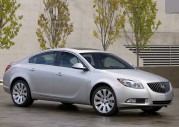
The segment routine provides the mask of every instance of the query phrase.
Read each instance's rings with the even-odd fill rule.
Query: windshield
[[[130,65],[130,64],[118,57],[112,54],[106,53],[97,53],[91,52],[93,53],[81,53],[81,54],[94,68],[99,69],[134,69],[134,67]]]

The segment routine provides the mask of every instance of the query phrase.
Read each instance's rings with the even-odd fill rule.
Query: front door
[[[82,102],[86,102],[87,100],[87,95],[88,85],[90,84],[90,80],[87,78],[89,77],[88,75],[92,72],[88,71],[85,71],[72,68],[72,66],[76,63],[82,63],[80,59],[76,56],[73,54],[66,52],[61,52],[61,56],[59,62],[59,66],[57,66],[55,70],[56,74],[54,81],[54,94],[55,96],[60,98],[65,101],[65,100],[69,101]]]

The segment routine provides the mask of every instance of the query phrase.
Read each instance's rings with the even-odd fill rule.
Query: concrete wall
[[[157,1],[158,10],[157,17],[162,23],[159,27],[159,28],[152,38],[150,42],[152,42],[149,44],[156,45],[179,45],[179,27],[178,23],[179,21],[179,14],[166,14],[165,11],[165,7],[167,3],[165,3],[165,0],[154,0]],[[173,0],[168,0],[171,1]]]
[[[14,46],[9,50],[0,50],[0,78],[1,80],[6,66],[10,63],[21,59],[29,55],[40,51],[40,48],[37,39],[36,33],[38,16],[43,12],[43,5],[42,0],[17,0],[17,2],[21,3],[21,7],[18,12],[18,14],[23,15],[23,18],[21,22],[22,23],[22,27],[18,35],[14,40],[15,42],[15,46]],[[74,32],[69,37],[67,41],[66,47],[79,47],[90,48],[101,49],[102,51],[102,46],[100,41],[93,37],[93,31],[96,27],[93,21],[93,15],[92,0],[68,0],[71,15],[71,19],[74,24]],[[125,41],[121,39],[116,43],[112,46],[116,48],[111,48],[110,47],[109,52],[113,52],[115,54],[119,55],[126,60],[133,64],[135,64],[137,59],[131,60],[136,57],[135,54],[134,54],[127,49],[124,48],[123,44],[121,44]]]
[[[93,10],[93,0],[68,0],[69,4],[70,11],[71,15],[71,19],[74,23],[74,31],[68,39],[68,43],[67,43],[66,47],[74,47],[93,48],[103,50],[100,40],[97,39],[93,37],[93,30],[97,28],[96,27],[94,23]],[[108,49],[108,52],[111,52],[115,54],[119,55],[124,59],[135,65],[136,63],[136,55],[134,54],[123,46],[125,44],[125,38],[123,37],[115,43]],[[142,64],[142,59],[140,62],[141,66]],[[122,34],[121,36],[123,36]]]
[[[2,79],[5,67],[11,62],[16,61],[36,52],[40,52],[40,48],[38,43],[36,34],[37,24],[38,17],[43,10],[43,5],[42,0],[16,0],[22,5],[18,12],[18,13],[23,15],[22,26],[18,35],[15,39],[15,45],[9,50],[0,50],[0,79]],[[71,19],[74,24],[74,31],[68,39],[66,47],[76,47],[93,48],[102,50],[102,46],[100,41],[93,37],[92,32],[96,28],[93,19],[93,15],[92,0],[68,0],[71,14]],[[158,19],[161,19],[162,24],[157,32],[151,40],[151,44],[175,45],[179,44],[178,39],[179,41],[179,25],[177,24],[179,21],[179,15],[176,14],[172,15],[165,14],[165,0],[157,0],[158,4],[157,5],[159,9],[158,15]],[[125,39],[123,35],[121,35],[122,37],[114,44],[109,48],[108,52],[111,52],[120,56],[124,59],[133,64],[136,65],[136,55],[134,54],[123,46],[124,44],[128,44]],[[140,60],[140,64],[142,67],[142,60]]]
[[[166,2],[166,7],[165,5],[166,9],[166,13],[179,13],[179,0],[165,0]]]
[[[11,62],[13,62],[21,59],[33,53],[40,51],[40,48],[37,41],[36,33],[37,23],[37,19],[42,8],[41,6],[42,6],[41,0],[17,0],[17,2],[21,3],[21,6],[18,12],[19,15],[23,15],[23,19],[21,20],[22,26],[18,35],[14,40],[15,41],[15,45],[8,50],[1,50],[0,48],[0,78],[1,80],[6,66]]]
[[[170,81],[171,81],[171,82],[173,86],[173,87],[178,88],[179,88],[179,77],[178,79],[179,73],[179,67],[140,67],[141,71],[142,70],[156,74],[166,78]]]

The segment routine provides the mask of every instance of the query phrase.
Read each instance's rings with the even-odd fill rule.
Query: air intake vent
[[[170,91],[170,86],[169,82],[156,82],[154,83],[147,83],[147,84],[151,90],[153,90],[155,92],[162,93],[166,93]]]
[[[153,101],[153,104],[170,104],[171,102],[171,100],[167,100],[169,101]]]
[[[162,66],[160,65],[167,66],[179,66],[179,44],[178,46],[174,45],[176,46],[159,45],[152,45],[148,47],[147,47],[140,51],[139,55],[143,60],[143,65],[146,66]],[[136,53],[136,47],[135,47],[131,45],[125,45],[127,49],[128,48],[130,50],[134,53]]]

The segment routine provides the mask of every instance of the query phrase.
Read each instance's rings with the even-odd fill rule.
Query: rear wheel
[[[160,110],[162,107],[148,107],[140,109],[146,113],[154,113]]]
[[[21,107],[25,107],[30,106],[33,102],[34,101],[31,97],[30,89],[28,85],[25,81],[21,80],[19,80],[15,82],[12,87],[11,94],[12,99],[15,105]]]
[[[113,91],[110,87],[104,86],[97,88],[94,92],[92,98],[92,103],[93,107],[98,114],[106,116],[112,115],[117,112],[117,103],[115,95]]]

